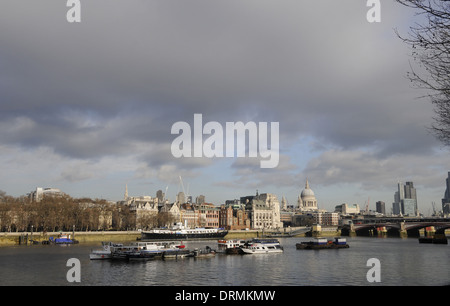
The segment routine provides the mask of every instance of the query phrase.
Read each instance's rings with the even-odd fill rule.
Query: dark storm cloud
[[[392,3],[383,3],[383,23],[373,25],[364,20],[367,9],[362,1],[245,1],[241,0],[139,1],[82,1],[82,23],[70,24],[65,21],[66,8],[64,1],[6,0],[2,5],[0,16],[0,140],[2,144],[29,148],[50,147],[57,153],[69,158],[95,160],[107,156],[134,156],[147,167],[159,169],[158,175],[163,176],[179,169],[191,169],[208,166],[213,161],[205,159],[175,160],[170,153],[171,125],[180,120],[192,123],[194,113],[202,113],[205,121],[265,121],[280,122],[280,149],[285,150],[305,136],[312,136],[325,148],[339,148],[346,150],[370,147],[383,158],[400,153],[426,154],[436,143],[422,129],[429,118],[430,110],[427,104],[410,103],[414,96],[403,79],[408,67],[407,51],[394,35],[393,27],[406,21],[410,14]],[[156,175],[140,164],[140,176]],[[233,168],[239,176],[247,167]],[[75,179],[71,171],[63,174],[66,178]],[[277,169],[280,173],[295,166]],[[88,172],[79,177],[89,177]]]

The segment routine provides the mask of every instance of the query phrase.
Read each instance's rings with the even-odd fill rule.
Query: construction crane
[[[365,212],[368,213],[369,211],[369,209],[370,197],[369,197],[365,208]]]
[[[432,204],[433,212],[433,216],[436,216],[435,204],[434,200],[431,204]]]

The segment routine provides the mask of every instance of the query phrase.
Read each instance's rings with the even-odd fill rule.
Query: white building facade
[[[242,203],[246,205],[246,210],[249,214],[249,218],[251,222],[251,227],[255,229],[273,229],[282,228],[283,225],[280,219],[280,204],[276,196],[276,195],[268,193],[258,194],[257,192],[257,196],[247,197],[247,203]]]

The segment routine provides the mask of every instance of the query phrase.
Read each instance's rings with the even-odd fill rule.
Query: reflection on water
[[[450,285],[450,268],[446,263],[450,254],[450,246],[446,245],[419,244],[417,239],[384,238],[386,239],[358,237],[346,238],[351,248],[336,250],[297,250],[294,245],[309,238],[285,238],[280,240],[284,248],[284,254],[228,255],[219,254],[215,257],[202,259],[188,258],[176,260],[159,260],[140,262],[129,262],[105,260],[93,261],[89,260],[89,253],[92,248],[98,248],[99,244],[92,245],[50,246],[4,247],[0,249],[0,285],[74,285],[66,281],[66,274],[70,268],[65,266],[69,258],[78,258],[81,262],[81,285],[122,285],[131,286],[135,285],[204,286],[263,286],[280,285],[287,286],[310,285],[375,285],[367,282],[366,275],[369,269],[366,265],[368,258],[378,258],[381,263],[381,285]],[[184,242],[188,248],[209,246],[216,249],[216,241]]]

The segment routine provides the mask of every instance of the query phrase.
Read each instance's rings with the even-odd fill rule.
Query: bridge
[[[352,220],[351,222],[340,227],[341,235],[346,236],[374,236],[381,235],[401,237],[420,237],[420,231],[423,230],[425,235],[445,234],[445,230],[450,228],[450,218],[419,218],[395,217],[391,218],[385,217],[387,218],[369,218]]]

